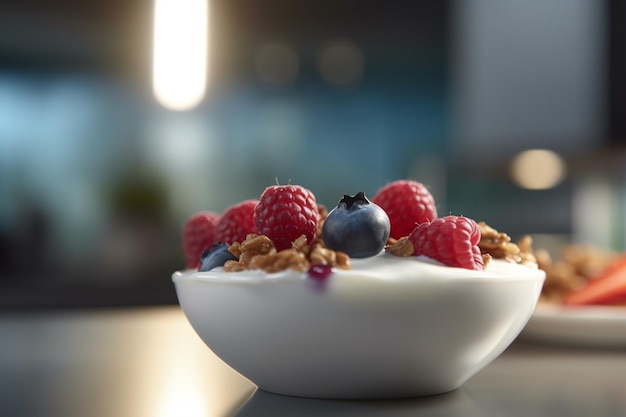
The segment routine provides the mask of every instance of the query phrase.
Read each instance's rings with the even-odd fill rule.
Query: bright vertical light
[[[153,57],[153,90],[156,100],[165,107],[172,110],[188,110],[199,104],[204,97],[206,88],[207,68],[208,20],[208,7],[207,0],[155,0],[154,22]]]

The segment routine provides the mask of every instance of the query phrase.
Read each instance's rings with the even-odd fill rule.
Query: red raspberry
[[[390,219],[391,225],[390,237],[397,239],[408,236],[411,232],[418,224],[435,219],[437,216],[437,212],[434,199],[426,187],[422,184],[418,182],[409,180],[399,180],[388,184],[377,192],[372,201],[384,209]]]
[[[254,224],[253,216],[255,207],[259,201],[255,200],[246,200],[229,207],[223,212],[217,225],[215,234],[216,242],[222,242],[229,245],[235,242],[243,242],[248,234],[256,234],[257,230]]]
[[[283,250],[291,247],[294,240],[304,234],[309,244],[313,241],[316,233],[318,218],[318,210],[315,197],[311,191],[298,185],[275,185],[265,189],[255,210],[255,223],[259,233],[268,236],[273,242],[277,250]]]
[[[410,234],[408,238],[414,244],[414,256],[423,255],[441,262],[449,266],[478,270],[484,270],[484,264],[478,244],[481,237],[480,229],[474,220],[464,217],[450,215],[442,218],[437,218],[431,221],[419,224]]]
[[[200,255],[204,249],[209,249],[215,242],[215,230],[219,217],[217,213],[207,211],[197,213],[188,218],[185,222],[182,229],[182,238],[183,248],[186,260],[186,268],[198,268],[200,261]]]

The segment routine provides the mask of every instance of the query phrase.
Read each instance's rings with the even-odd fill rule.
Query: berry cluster
[[[277,185],[266,188],[258,200],[247,200],[227,208],[221,215],[211,212],[200,212],[187,219],[182,230],[183,247],[187,261],[186,266],[192,269],[198,268],[205,258],[207,259],[211,248],[218,249],[217,243],[228,245],[238,242],[243,242],[249,234],[264,234],[270,238],[277,250],[289,248],[298,237],[305,234],[308,244],[312,242],[316,232],[318,220],[318,207],[313,193],[300,185]],[[211,267],[218,266],[211,262]],[[220,246],[222,252],[224,247]]]
[[[236,242],[243,242],[249,234],[258,234],[267,236],[278,251],[291,248],[294,241],[303,236],[309,245],[313,242],[320,226],[323,244],[329,249],[342,252],[353,258],[360,258],[373,256],[381,252],[389,240],[408,239],[413,246],[411,255],[423,255],[439,261],[446,265],[471,269],[484,269],[484,264],[478,244],[480,240],[480,230],[475,221],[465,217],[449,216],[438,218],[434,199],[426,187],[417,181],[399,180],[386,185],[377,192],[371,202],[362,191],[353,196],[344,195],[335,208],[324,218],[320,217],[314,193],[299,185],[276,185],[266,188],[258,200],[247,200],[228,208],[220,215],[213,212],[201,212],[190,217],[183,226],[182,240],[188,267],[208,270],[221,265],[232,256],[228,254],[228,246]]]
[[[449,266],[480,270],[484,270],[484,263],[479,246],[481,235],[480,230],[476,222],[470,218],[459,216],[449,216],[438,218],[435,201],[428,189],[421,183],[409,180],[398,180],[387,185],[377,192],[373,199],[374,203],[380,205],[389,215],[391,222],[391,237],[397,240],[407,236],[413,247],[413,256],[423,255]]]
[[[220,215],[214,212],[198,212],[187,219],[182,228],[182,240],[186,261],[186,267],[192,269],[198,268],[201,263],[204,251],[211,248],[218,242],[230,244],[236,241],[243,241],[249,233],[256,233],[256,229],[252,217],[257,200],[247,200],[229,207]]]

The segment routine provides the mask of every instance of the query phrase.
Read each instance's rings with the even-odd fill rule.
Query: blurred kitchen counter
[[[455,392],[426,398],[386,401],[339,401],[292,398],[258,391],[252,384],[232,370],[202,344],[178,307],[113,308],[20,310],[0,312],[0,407],[3,415],[26,417],[35,416],[62,417],[85,416],[151,417],[240,416],[334,416],[407,416],[411,415],[438,416],[626,416],[626,350],[600,350],[534,345],[517,341],[495,361]]]
[[[173,286],[169,280],[151,280],[146,279],[138,282],[106,285],[102,284],[96,285],[92,283],[80,284],[55,281],[26,285],[6,285],[0,286],[0,311],[27,311],[37,309],[97,308],[114,307],[153,306],[173,305],[177,303],[176,295]]]

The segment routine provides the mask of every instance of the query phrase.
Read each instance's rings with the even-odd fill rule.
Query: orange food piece
[[[566,295],[563,300],[564,305],[608,305],[623,304],[626,299],[626,256],[623,256],[596,277],[588,280],[584,286]]]

